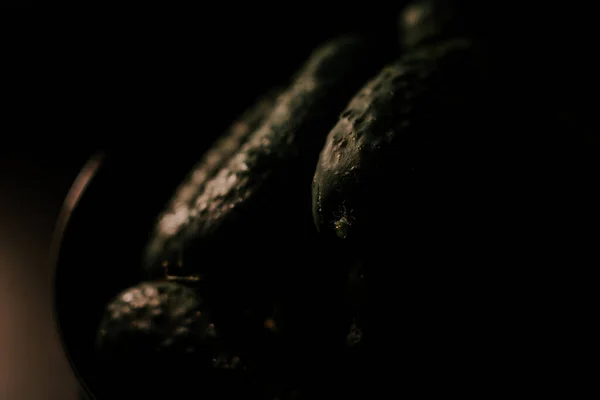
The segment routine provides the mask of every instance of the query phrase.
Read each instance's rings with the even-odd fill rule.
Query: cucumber
[[[407,225],[409,221],[426,223],[445,206],[441,204],[430,211],[426,207],[436,200],[435,196],[442,195],[442,178],[450,173],[451,169],[467,162],[467,158],[460,158],[485,137],[481,130],[485,123],[485,95],[483,86],[487,79],[477,46],[468,40],[459,39],[412,51],[382,71],[362,89],[350,103],[329,135],[318,162],[313,181],[313,215],[316,226],[323,235],[369,242],[391,237],[395,240],[413,235],[418,226]],[[395,235],[389,235],[390,228]]]
[[[194,290],[173,282],[143,282],[122,292],[107,304],[99,329],[96,346],[98,356],[97,395],[103,398],[125,398],[133,395],[153,398],[163,396],[185,396],[192,390],[201,390],[205,398],[214,398],[218,394],[227,398],[247,393],[251,388],[246,379],[247,367],[236,354],[226,352],[218,336],[218,329],[211,321],[202,300]],[[233,390],[234,386],[238,386],[239,393],[226,393]]]
[[[470,154],[474,146],[485,153],[485,146],[478,146],[484,137],[495,137],[493,128],[487,131],[488,121],[496,109],[487,105],[488,76],[485,52],[478,44],[466,39],[456,39],[433,45],[416,47],[383,69],[355,95],[328,136],[319,158],[313,179],[312,204],[314,223],[323,237],[332,243],[345,243],[343,252],[358,261],[362,268],[349,271],[348,294],[356,316],[355,321],[348,329],[348,347],[342,374],[354,383],[349,396],[367,395],[372,387],[378,387],[393,375],[412,373],[420,368],[419,364],[439,350],[435,335],[440,331],[440,297],[449,294],[440,282],[453,282],[462,274],[445,265],[446,257],[453,259],[440,239],[450,238],[449,243],[463,245],[452,240],[462,235],[451,216],[463,217],[464,205],[472,204],[477,181],[471,181],[474,166],[480,167]],[[373,374],[382,376],[370,381],[370,366],[382,364],[385,358],[391,365]],[[473,189],[462,193],[468,182],[474,183]],[[357,272],[365,278],[357,281]]]
[[[368,302],[360,314],[366,317],[359,365],[380,365],[384,358],[399,361],[374,372],[375,380],[359,381],[370,372],[368,368],[351,369],[349,381],[359,383],[352,391],[368,393],[374,386],[393,390],[390,384],[398,375],[411,385],[423,388],[435,379],[445,391],[453,380],[466,388],[478,379],[504,372],[505,365],[519,359],[538,332],[531,330],[531,319],[542,308],[555,323],[554,306],[539,306],[558,292],[569,292],[568,274],[578,275],[591,264],[580,256],[595,260],[592,228],[598,206],[591,206],[593,177],[598,175],[597,149],[578,145],[577,130],[587,129],[583,115],[564,116],[581,124],[580,128],[556,121],[556,102],[568,100],[550,93],[561,83],[549,82],[545,92],[535,93],[528,85],[529,75],[507,75],[502,66],[489,66],[487,51],[474,42],[459,39],[419,46],[385,69],[358,93],[328,136],[315,171],[313,187],[313,220],[323,236],[334,242],[345,243],[345,251],[359,259],[368,275]],[[518,57],[503,53],[520,67]]]
[[[184,222],[167,236],[165,241],[146,258],[145,267],[152,270],[167,264],[170,276],[185,279],[194,278],[226,340],[233,345],[264,361],[273,375],[294,380],[320,370],[324,375],[327,363],[316,363],[327,351],[328,345],[341,330],[342,342],[346,328],[336,311],[337,293],[342,291],[342,285],[333,283],[339,260],[322,243],[312,223],[310,187],[315,165],[327,134],[354,93],[387,62],[396,49],[381,46],[376,37],[345,36],[331,40],[315,50],[275,101],[274,109],[233,156],[205,184],[195,197]],[[277,326],[273,335],[266,335],[265,326]],[[272,345],[280,342],[286,345]]]
[[[156,225],[147,245],[146,254],[146,259],[156,259],[165,243],[185,220],[180,217],[188,213],[196,196],[201,192],[205,185],[215,174],[239,149],[249,136],[259,125],[273,108],[274,101],[279,93],[280,89],[274,89],[261,97],[234,122],[228,129],[211,147],[203,156],[200,162],[195,165],[188,175],[176,190],[170,201],[157,219]],[[160,276],[164,275],[163,267],[149,271],[148,277]]]
[[[158,265],[181,266],[171,273],[182,276],[207,272],[211,269],[224,271],[226,264],[240,272],[249,270],[236,264],[236,258],[248,259],[264,246],[281,251],[297,249],[298,243],[293,242],[310,231],[303,221],[305,206],[310,204],[310,195],[306,197],[306,188],[310,187],[314,165],[327,133],[351,96],[384,62],[382,55],[387,53],[363,37],[346,36],[331,41],[318,48],[295,76],[291,84],[276,100],[274,109],[237,152],[204,185],[193,199],[193,206],[186,210],[183,222],[165,236],[164,244],[158,248],[154,246],[146,259],[146,268],[154,268]],[[221,253],[222,245],[226,247],[227,253]],[[261,263],[266,258],[261,252]]]

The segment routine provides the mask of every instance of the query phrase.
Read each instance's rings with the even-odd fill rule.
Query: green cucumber
[[[318,370],[313,360],[323,355],[339,330],[347,329],[337,312],[332,311],[339,301],[334,281],[337,264],[344,264],[324,246],[312,223],[310,187],[316,163],[327,134],[354,93],[388,61],[396,49],[381,46],[376,37],[346,36],[331,40],[316,49],[292,79],[290,84],[275,101],[274,109],[232,157],[203,186],[187,210],[184,220],[146,260],[145,267],[154,270],[166,264],[170,276],[185,280],[194,279],[227,340],[252,353],[260,352],[260,358],[278,360],[270,362],[272,373],[298,376]],[[258,345],[265,335],[265,322],[273,318],[277,329],[275,336],[289,344],[283,352],[280,346]],[[316,332],[312,326],[322,327]]]
[[[165,244],[186,220],[181,216],[188,214],[190,209],[194,205],[193,201],[205,186],[239,149],[242,145],[272,110],[276,98],[280,91],[279,89],[274,89],[261,97],[236,120],[228,129],[210,148],[202,157],[201,161],[197,163],[176,190],[170,201],[158,217],[146,249],[146,258],[151,260],[156,258]],[[160,276],[164,274],[163,268],[156,268],[150,271],[150,275]]]
[[[192,206],[180,211],[182,222],[167,234],[159,247],[154,246],[146,259],[146,267],[151,268],[161,265],[178,266],[169,272],[181,276],[202,274],[218,263],[221,270],[223,264],[236,264],[236,256],[247,258],[261,246],[267,246],[284,251],[297,248],[297,243],[309,230],[303,222],[305,206],[310,204],[310,195],[306,197],[306,189],[310,184],[315,163],[328,131],[334,124],[341,110],[359,87],[380,68],[388,49],[382,51],[371,41],[362,37],[345,36],[331,41],[318,48],[294,77],[289,87],[276,99],[274,108],[236,153],[207,181],[193,199]],[[221,245],[229,249],[227,254],[220,253]]]
[[[437,199],[449,183],[443,181],[455,167],[468,162],[464,155],[486,137],[485,113],[485,87],[486,77],[484,63],[479,61],[480,54],[472,42],[460,39],[414,50],[384,69],[357,94],[330,133],[319,159],[313,181],[313,215],[316,226],[325,235],[369,241],[386,237],[409,238],[423,228],[407,222],[429,221],[450,203],[452,199]],[[437,200],[441,203],[430,211],[426,207]]]

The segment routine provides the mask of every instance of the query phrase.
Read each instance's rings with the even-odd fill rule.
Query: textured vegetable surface
[[[328,131],[351,96],[383,63],[388,50],[365,38],[348,36],[330,41],[317,49],[295,76],[291,84],[275,101],[275,108],[232,158],[208,181],[193,200],[193,207],[181,210],[183,222],[171,233],[162,250],[148,260],[149,265],[176,265],[169,272],[180,276],[201,275],[208,300],[219,304],[215,318],[226,314],[228,320],[235,320],[233,311],[246,307],[256,307],[265,317],[273,312],[273,299],[284,297],[299,304],[285,306],[312,314],[308,305],[318,298],[319,290],[326,287],[327,273],[315,259],[321,253],[310,217],[310,185],[315,163]],[[279,329],[285,331],[285,322],[280,320]]]
[[[355,294],[368,293],[368,300],[358,301],[356,318],[349,330],[347,359],[345,373],[354,384],[350,391],[367,396],[372,387],[392,389],[385,381],[395,374],[402,374],[409,380],[420,379],[433,371],[427,360],[445,358],[446,345],[454,340],[458,343],[465,310],[461,290],[473,271],[471,260],[481,249],[471,249],[476,210],[483,205],[480,180],[491,161],[486,161],[488,139],[494,137],[496,126],[486,130],[496,111],[488,102],[490,96],[484,50],[477,44],[467,39],[456,39],[428,46],[420,46],[385,68],[354,97],[329,135],[318,162],[313,181],[313,210],[315,223],[321,233],[332,241],[348,243],[344,250],[363,262],[360,270],[351,270],[349,290]],[[369,379],[369,366],[381,364],[386,358],[390,366],[379,369],[380,378]]]
[[[206,183],[201,191],[193,198],[192,207],[179,209],[178,213],[181,223],[167,235],[167,242],[159,252],[152,252],[148,260],[151,265],[166,263],[182,263],[187,270],[200,271],[208,266],[194,256],[199,255],[205,256],[214,237],[222,237],[227,233],[226,240],[232,244],[235,237],[243,237],[243,241],[256,245],[251,232],[257,228],[249,223],[244,225],[237,223],[234,230],[228,223],[241,217],[247,218],[254,217],[252,222],[270,226],[277,231],[274,236],[285,236],[291,232],[285,230],[287,220],[303,213],[295,208],[299,201],[291,197],[289,187],[294,185],[293,195],[301,193],[304,175],[309,175],[310,166],[315,159],[332,122],[353,93],[381,64],[377,48],[363,38],[345,37],[330,42],[316,50],[295,77],[290,87],[276,99],[275,108],[233,157]],[[282,214],[284,206],[290,211]]]
[[[158,218],[156,227],[150,238],[147,250],[147,257],[152,259],[158,257],[156,253],[161,251],[166,241],[170,239],[173,233],[180,229],[180,225],[186,222],[186,214],[193,205],[193,201],[202,190],[207,181],[213,178],[216,172],[235,154],[250,135],[272,110],[274,101],[279,91],[273,90],[257,100],[255,104],[243,113],[231,126],[211,147],[203,156],[201,161],[197,164],[178,188],[167,206]],[[162,268],[158,271],[152,271],[156,273],[163,273]]]
[[[262,371],[291,392],[309,376],[326,374],[328,364],[315,361],[331,358],[327,351],[337,340],[343,347],[346,328],[345,316],[337,311],[342,304],[341,287],[335,280],[340,258],[322,246],[310,216],[310,184],[318,155],[327,134],[355,91],[385,63],[388,52],[393,53],[393,49],[384,48],[371,38],[347,36],[332,40],[317,48],[293,78],[290,86],[278,96],[270,113],[232,156],[202,187],[187,205],[177,208],[178,223],[159,235],[164,239],[146,254],[146,268],[154,269],[167,266],[170,275],[182,278],[193,277],[225,341],[261,366]]]
[[[468,388],[474,380],[489,379],[490,370],[503,372],[499,361],[511,363],[526,351],[530,338],[520,334],[522,325],[530,329],[537,307],[524,307],[552,297],[539,287],[555,288],[566,267],[581,271],[583,253],[590,255],[590,220],[598,221],[590,188],[599,173],[597,152],[585,118],[585,107],[573,106],[579,101],[574,88],[576,78],[550,80],[541,85],[514,52],[492,48],[494,64],[490,64],[490,46],[458,38],[415,47],[369,82],[353,99],[329,135],[318,162],[313,183],[313,210],[316,227],[333,242],[346,243],[345,250],[363,262],[366,273],[369,298],[357,321],[362,323],[360,350],[348,356],[354,392],[368,394],[372,388],[393,389],[393,377],[401,374],[403,382],[426,388],[436,386],[428,380],[433,376],[444,392],[452,383]],[[366,378],[370,367],[388,358],[390,366],[380,368],[373,379]],[[561,116],[561,110],[575,109],[579,111]],[[488,370],[478,368],[482,364],[491,365]]]
[[[181,395],[192,389],[203,390],[204,394],[227,393],[233,389],[230,385],[244,385],[240,375],[246,370],[237,355],[226,352],[217,337],[217,330],[202,305],[202,301],[194,290],[169,282],[147,282],[125,290],[107,305],[105,316],[101,324],[97,342],[103,391],[113,399],[128,395],[156,397],[160,395]]]
[[[143,351],[148,351],[148,343],[135,340],[135,336],[152,338],[156,340],[152,345],[155,351],[195,351],[197,346],[205,342],[215,334],[214,329],[200,310],[201,301],[192,289],[172,283],[144,283],[123,292],[108,305],[106,314],[100,329],[98,345],[105,351],[118,353],[119,349],[112,349],[111,346],[123,345],[122,341],[124,336],[131,336],[133,340],[121,349],[127,352],[135,352],[141,347]]]
[[[208,151],[181,184],[157,220],[144,254],[143,268],[152,276],[166,270],[168,277],[129,288],[108,303],[97,341],[99,384],[107,398],[304,399],[373,399],[414,392],[462,393],[495,375],[503,382],[486,386],[494,390],[511,379],[522,354],[530,351],[524,327],[536,319],[549,296],[539,296],[537,288],[564,294],[563,271],[593,264],[596,236],[598,195],[594,192],[600,170],[593,106],[577,92],[591,74],[578,73],[585,66],[575,51],[560,53],[554,41],[540,61],[518,53],[516,42],[508,43],[506,32],[514,29],[507,17],[494,27],[483,7],[461,1],[416,0],[408,3],[396,23],[385,24],[386,38],[338,37],[316,49],[286,87],[257,101]],[[544,41],[519,32],[519,43],[538,51]],[[392,62],[396,47],[399,34],[402,56]],[[77,242],[86,258],[95,252]],[[553,318],[560,305],[548,307]],[[385,18],[395,19],[397,9]],[[541,78],[546,70],[552,78]]]
[[[467,40],[455,40],[432,46],[421,48],[406,55],[399,61],[387,67],[374,79],[369,82],[350,103],[329,135],[318,162],[313,184],[313,210],[315,222],[321,232],[347,238],[358,235],[363,239],[373,235],[379,238],[388,234],[387,230],[373,230],[388,225],[396,237],[414,235],[418,226],[402,224],[394,217],[426,221],[442,204],[432,210],[424,207],[439,199],[445,188],[442,178],[448,175],[451,169],[459,167],[467,160],[462,159],[461,146],[469,140],[477,142],[483,134],[485,108],[478,105],[478,101],[485,103],[480,86],[485,82],[485,70],[478,60],[480,56],[475,46]]]

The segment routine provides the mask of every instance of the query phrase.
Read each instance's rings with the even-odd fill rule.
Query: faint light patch
[[[208,165],[210,166],[215,165],[220,161],[220,157],[218,153],[216,152],[211,152],[213,151],[209,152],[205,155],[204,164],[203,162],[202,166]],[[201,169],[204,170],[204,168]]]
[[[226,188],[228,189],[234,186],[237,181],[237,178],[235,174],[231,174],[227,179],[225,185]]]
[[[289,120],[290,114],[290,108],[291,102],[289,98],[284,98],[285,101],[281,101],[275,108],[269,119],[255,135],[254,140],[258,141],[262,140],[262,137],[270,135],[271,130],[270,126],[285,124]],[[303,89],[304,88],[308,87],[303,84],[302,85]]]
[[[308,77],[304,79],[302,79],[299,83],[299,84],[303,89],[303,90],[307,92],[311,92],[314,91],[317,86],[317,84],[313,77]]]
[[[353,347],[357,345],[361,342],[362,338],[362,330],[354,323],[353,323],[350,328],[350,332],[347,336],[347,344],[351,347]]]
[[[193,198],[196,193],[197,183],[193,182],[181,186],[178,190],[176,195],[173,200],[174,208],[177,208],[181,206],[187,205]]]
[[[148,301],[148,305],[151,307],[158,307],[160,304],[160,299],[157,297],[153,297],[152,299]],[[153,309],[152,312],[154,315],[158,315],[162,314],[162,311],[159,309]]]
[[[131,322],[131,327],[137,330],[144,331],[149,331],[151,328],[151,322],[146,320],[137,320]]]
[[[352,214],[352,209],[347,209],[344,201],[341,206],[339,211],[334,213],[334,217],[336,218],[333,222],[333,226],[336,234],[340,239],[346,239],[352,227],[354,221],[354,217]]]
[[[189,215],[189,208],[185,206],[181,206],[173,213],[164,215],[159,224],[161,234],[170,236],[178,232],[181,227],[188,221]]]
[[[201,184],[206,179],[207,175],[206,171],[202,169],[197,169],[199,170],[194,171],[192,175],[192,180],[194,184]]]
[[[415,7],[411,8],[405,12],[404,17],[405,24],[409,25],[413,25],[417,23],[422,17],[422,12],[420,8],[418,7]]]
[[[78,203],[95,175],[96,175],[102,164],[104,157],[104,153],[99,153],[91,157],[81,170],[70,188],[64,201],[56,223],[50,246],[50,259],[51,265],[56,265],[59,250],[65,229],[74,209]]]
[[[132,301],[134,296],[132,292],[130,291],[122,295],[122,299],[123,301],[128,303]]]
[[[271,331],[275,331],[277,330],[277,326],[275,320],[271,318],[269,318],[265,320],[264,325],[265,328]]]
[[[232,173],[230,168],[225,168],[213,179],[207,183],[205,191],[198,199],[195,206],[201,210],[207,209],[211,200],[215,197],[221,197],[226,195],[237,183],[237,178],[236,174]]]
[[[185,315],[187,311],[187,309],[184,304],[183,306],[179,306],[172,311],[172,314],[173,318],[179,318]]]
[[[174,336],[183,336],[188,334],[189,333],[189,329],[187,327],[183,326],[180,326],[176,328],[173,333]]]
[[[220,369],[239,369],[237,368],[245,369],[241,361],[240,357],[236,356],[220,355],[213,359],[213,367]]]
[[[232,130],[233,134],[237,137],[245,134],[249,131],[250,127],[246,123],[242,122],[236,122]],[[236,143],[235,141],[227,141],[226,145],[227,143],[228,145],[232,145]]]
[[[241,151],[231,159],[231,165],[234,165],[237,169],[241,171],[245,171],[249,169],[247,163],[247,154],[245,151]]]
[[[158,296],[158,292],[156,288],[148,285],[143,288],[143,292],[145,296],[149,297],[153,297]]]
[[[141,308],[147,305],[147,299],[138,289],[135,294],[133,298],[130,302],[131,306],[134,308]]]

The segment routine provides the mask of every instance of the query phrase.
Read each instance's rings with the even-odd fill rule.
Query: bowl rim
[[[70,219],[86,190],[104,164],[105,154],[102,150],[92,155],[81,168],[70,187],[64,199],[55,224],[54,230],[52,234],[49,252],[49,260],[52,273],[52,282],[55,283],[59,257],[61,247],[63,238]],[[86,384],[77,367],[63,338],[64,337],[58,317],[56,299],[56,295],[52,295],[52,317],[55,327],[55,335],[57,335],[58,341],[80,387],[88,399],[94,400],[96,398]]]

